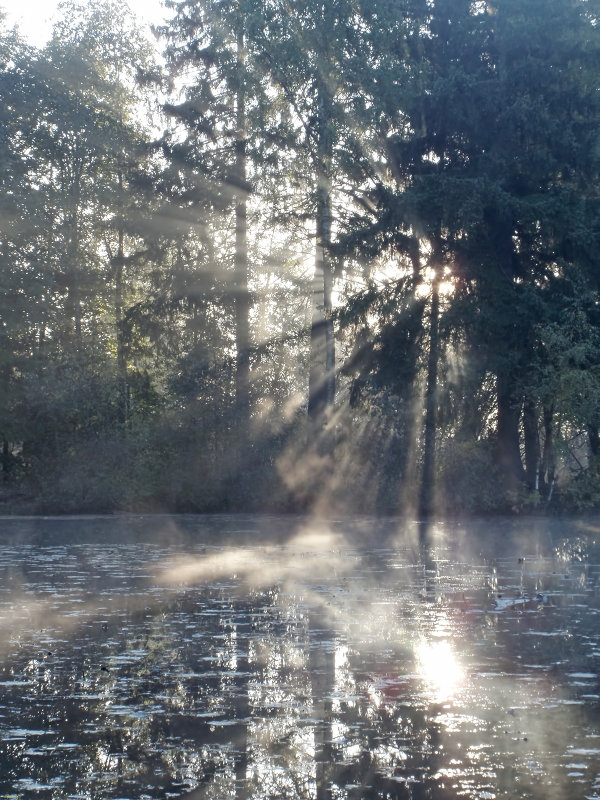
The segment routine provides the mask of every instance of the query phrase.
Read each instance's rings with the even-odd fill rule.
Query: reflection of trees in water
[[[7,650],[2,675],[2,732],[14,731],[0,750],[0,793],[27,798],[188,796],[190,800],[240,799],[345,800],[443,798],[483,791],[510,794],[518,783],[531,798],[563,797],[570,783],[555,773],[550,780],[536,776],[534,762],[545,763],[543,748],[555,755],[565,751],[564,706],[545,710],[552,673],[548,667],[535,682],[522,664],[574,659],[573,638],[594,637],[595,609],[563,636],[545,636],[563,621],[559,599],[539,610],[480,613],[494,592],[544,590],[567,583],[574,595],[583,589],[578,573],[571,579],[527,563],[498,563],[503,581],[487,585],[488,569],[469,573],[444,562],[439,553],[429,551],[416,560],[390,547],[372,559],[356,560],[354,571],[310,590],[282,583],[245,590],[236,579],[183,589],[154,588],[145,595],[126,598],[124,585],[92,586],[96,602],[77,611],[77,592],[64,590],[62,613],[77,613],[77,626],[54,624],[42,633],[34,626]],[[444,637],[462,647],[461,657],[472,667],[470,694],[458,703],[428,695],[414,657],[417,636]],[[570,712],[568,730],[598,731],[597,712],[587,706]],[[552,730],[532,731],[533,719],[542,714]],[[569,669],[585,668],[575,659]]]
[[[11,673],[25,684],[5,688],[13,702],[4,709],[27,733],[4,748],[0,767],[6,794],[14,789],[14,781],[31,780],[30,791],[53,798],[74,793],[114,797],[146,789],[152,798],[193,790],[195,795],[213,798],[254,796],[329,797],[331,783],[338,783],[345,766],[337,763],[341,747],[333,741],[333,726],[339,739],[350,705],[333,700],[336,690],[336,635],[325,616],[305,612],[300,602],[289,602],[270,590],[242,600],[222,590],[207,593],[189,591],[164,603],[155,601],[149,609],[89,617],[69,639],[54,631],[56,653],[35,660],[36,641],[26,642],[13,656]],[[368,730],[358,762],[364,771],[366,755],[375,744]],[[344,692],[358,691],[346,668]],[[345,724],[361,725],[360,708]]]
[[[309,669],[311,680],[312,702],[312,712],[314,716],[314,754],[315,766],[316,800],[332,800],[331,787],[333,767],[332,695],[335,687],[335,663],[336,645],[334,633],[323,622],[322,618],[311,609],[308,614]]]
[[[388,784],[386,791],[391,797],[403,796],[399,776],[419,778],[419,764],[412,759],[407,765],[406,751],[428,754],[431,749],[425,715],[417,706],[384,703],[376,708],[368,697],[369,679],[357,677],[349,659],[335,666],[342,646],[325,613],[304,613],[301,606],[288,603],[280,607],[277,593],[267,592],[247,605],[220,592],[211,596],[189,593],[173,600],[167,609],[112,617],[107,624],[109,633],[103,641],[97,623],[72,646],[85,648],[87,658],[47,666],[30,679],[36,693],[36,705],[27,703],[21,717],[29,730],[55,730],[65,742],[74,741],[79,747],[51,753],[43,749],[44,771],[32,761],[29,774],[19,766],[20,752],[4,776],[28,774],[40,782],[69,774],[62,788],[66,793],[90,789],[107,797],[120,795],[127,788],[145,786],[157,797],[195,787],[194,796],[229,797],[234,785],[238,795],[330,798],[333,784],[340,791],[350,784],[370,793]],[[358,675],[367,668],[376,677],[378,664],[368,665],[363,657],[355,667]],[[62,728],[57,732],[56,695],[60,695]],[[45,693],[48,699],[46,713],[39,699]]]

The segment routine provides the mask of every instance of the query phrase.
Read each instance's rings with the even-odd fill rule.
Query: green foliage
[[[502,473],[495,461],[493,444],[489,441],[450,441],[443,449],[439,458],[439,493],[437,499],[438,504],[448,514],[472,514],[509,513],[515,509],[516,498],[505,490]]]
[[[160,88],[169,93],[167,131],[155,143],[143,124],[140,100],[157,101],[135,78],[155,70],[148,47],[123,3],[95,0],[88,5],[64,4],[52,40],[42,52],[29,48],[10,30],[0,33],[0,399],[3,490],[28,490],[30,506],[44,511],[301,509],[404,510],[419,490],[419,466],[437,449],[437,497],[441,510],[454,513],[522,512],[551,505],[577,511],[598,506],[600,427],[599,210],[600,28],[586,0],[498,0],[492,4],[434,0],[306,2],[299,8],[274,0],[172,2],[173,17],[163,29],[167,67]],[[323,431],[304,424],[309,376],[321,358],[309,337],[311,304],[327,331],[336,330],[338,393]],[[311,281],[315,236],[332,210],[331,236],[326,235],[322,301]]]
[[[568,481],[565,486],[558,486],[553,506],[568,513],[578,513],[596,511],[600,508],[600,465],[597,458],[593,458],[587,469],[582,470]]]

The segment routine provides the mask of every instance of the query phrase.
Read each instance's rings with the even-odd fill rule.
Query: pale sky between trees
[[[31,43],[38,46],[43,46],[51,34],[53,22],[57,15],[58,0],[0,0],[0,8],[7,12],[9,25],[17,24],[22,35]],[[164,9],[160,0],[129,0],[129,5],[142,24],[160,24],[164,18]]]

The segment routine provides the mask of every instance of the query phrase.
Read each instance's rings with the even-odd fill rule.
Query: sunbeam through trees
[[[0,434],[2,439],[0,507],[10,512],[238,511],[441,515],[587,509],[600,506],[600,183],[600,9],[597,0],[358,0],[308,0],[300,6],[283,0],[166,0],[166,22],[156,29],[157,50],[146,41],[133,14],[120,1],[92,0],[87,4],[63,3],[51,40],[42,48],[31,47],[3,22],[0,31]]]

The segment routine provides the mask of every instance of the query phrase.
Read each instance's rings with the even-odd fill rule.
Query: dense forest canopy
[[[308,0],[300,6],[283,0],[166,0],[170,20],[157,31],[159,58],[122,1],[64,2],[51,41],[42,49],[32,48],[0,22],[0,435],[2,439],[0,509],[51,512],[131,510],[210,511],[237,510],[444,514],[592,508],[600,504],[600,3],[596,0]]]

